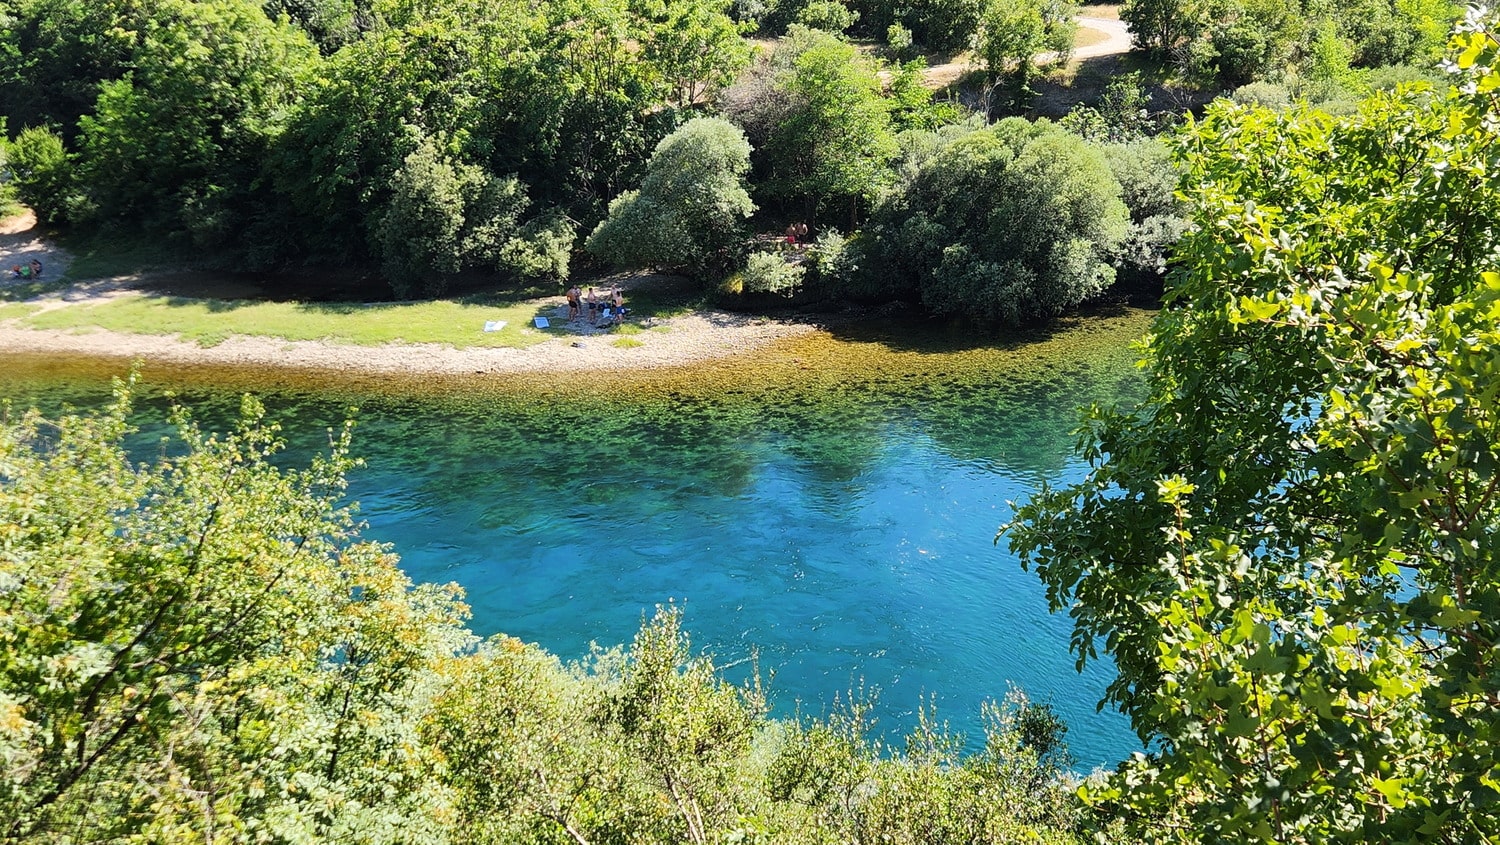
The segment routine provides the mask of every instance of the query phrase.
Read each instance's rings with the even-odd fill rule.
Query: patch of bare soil
[[[343,372],[451,375],[565,372],[577,370],[635,370],[685,366],[747,354],[779,340],[820,330],[817,326],[801,320],[779,320],[709,309],[633,323],[644,330],[624,337],[585,318],[569,321],[565,298],[560,294],[532,299],[538,315],[551,317],[554,336],[529,348],[455,348],[449,345],[396,343],[373,347],[259,336],[235,336],[210,348],[164,335],[127,334],[100,330],[78,332],[29,329],[14,320],[0,321],[0,353],[83,356],[122,361],[141,360],[190,365],[215,365]],[[143,292],[197,299],[275,299],[322,284],[341,289],[336,281],[175,270],[80,281],[29,300],[45,309],[74,307]],[[14,264],[36,258],[44,263],[44,279],[62,275],[71,258],[39,234],[35,219],[29,215],[0,222],[0,258]],[[659,274],[633,273],[592,280],[602,302],[616,286],[626,296],[669,296],[682,279]]]
[[[42,281],[59,278],[64,275],[73,257],[45,239],[33,211],[27,210],[22,214],[0,220],[0,281],[0,287],[19,284],[20,280],[13,278],[12,268],[28,264],[33,260],[41,261],[43,268]]]

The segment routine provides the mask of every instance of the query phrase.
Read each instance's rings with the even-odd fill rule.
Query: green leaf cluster
[[[1148,748],[1086,797],[1099,807],[1178,841],[1484,841],[1500,835],[1500,732],[1492,705],[1500,695],[1500,577],[1497,573],[1500,353],[1500,184],[1492,177],[1500,160],[1500,47],[1493,15],[1475,10],[1460,27],[1450,50],[1455,87],[1440,100],[1410,92],[1372,97],[1350,118],[1217,105],[1180,140],[1195,225],[1176,250],[1181,266],[1145,348],[1151,396],[1132,412],[1092,411],[1079,442],[1094,471],[1078,486],[1041,491],[1021,508],[1010,542],[1045,582],[1052,607],[1070,612],[1080,662],[1108,653],[1119,670],[1107,700],[1127,712]]]
[[[915,295],[932,310],[1010,326],[1054,317],[1105,289],[1115,279],[1110,259],[1129,222],[1118,184],[1099,150],[1053,124],[1012,118],[943,142],[920,157],[914,171],[877,206],[858,243],[862,270],[852,283],[862,295]]]

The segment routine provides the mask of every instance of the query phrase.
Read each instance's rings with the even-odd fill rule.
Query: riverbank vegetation
[[[360,540],[338,503],[348,436],[306,470],[274,469],[275,436],[250,402],[240,431],[210,437],[183,418],[179,439],[144,466],[127,459],[128,399],[101,416],[9,423],[0,442],[0,586],[8,600],[0,624],[0,816],[12,841],[218,836],[285,841],[812,842],[1069,841],[1110,825],[1150,841],[1483,841],[1500,837],[1498,433],[1500,43],[1493,14],[1475,11],[1460,24],[1447,64],[1455,86],[1379,92],[1342,116],[1301,104],[1259,106],[1324,78],[1344,84],[1356,63],[1421,58],[1449,7],[1406,3],[1363,13],[1227,6],[1189,26],[1168,6],[1151,51],[1199,58],[1221,81],[1250,82],[1180,131],[1181,200],[1163,195],[1171,170],[1131,121],[1131,85],[1062,126],[969,118],[950,123],[918,87],[899,88],[837,35],[805,23],[851,20],[823,4],[799,11],[784,48],[752,65],[729,8],[523,5],[494,18],[469,3],[325,5],[276,19],[242,2],[155,3],[12,4],[6,97],[28,90],[40,121],[9,145],[22,196],[55,222],[136,227],[257,266],[288,260],[371,261],[430,293],[478,268],[516,279],[560,278],[583,231],[610,260],[635,261],[609,227],[662,226],[661,254],[706,269],[720,257],[677,253],[682,222],[647,212],[688,193],[652,162],[701,161],[712,178],[714,227],[759,212],[812,219],[825,231],[810,249],[759,252],[802,259],[800,283],[843,295],[914,296],[934,310],[1012,322],[1049,314],[1108,285],[1118,254],[1138,248],[1140,267],[1176,265],[1146,353],[1152,393],[1136,410],[1095,409],[1086,426],[1087,481],[1024,502],[1009,538],[1074,619],[1079,659],[1111,658],[1120,673],[1107,700],[1129,715],[1147,750],[1074,793],[1048,711],[1015,699],[997,708],[982,752],[970,755],[930,721],[900,750],[873,744],[855,701],[830,720],[770,723],[757,685],[732,686],[688,646],[670,608],[646,624],[632,646],[569,668],[516,641],[473,642],[456,589],[408,584],[385,548]],[[734,125],[680,121],[717,102]],[[942,38],[904,15],[889,36]],[[88,68],[93,76],[32,84],[60,68]],[[103,44],[54,36],[102,26]],[[28,28],[45,7],[67,26]],[[1122,10],[1144,32],[1147,5]]]
[[[509,637],[479,643],[465,628],[466,611],[456,586],[411,585],[386,547],[361,537],[342,501],[351,429],[330,432],[331,450],[303,468],[281,468],[279,434],[249,398],[233,431],[208,434],[179,410],[174,437],[143,445],[132,431],[129,387],[121,384],[109,409],[47,420],[33,413],[0,425],[0,585],[6,598],[0,628],[0,842],[144,841],[149,840],[586,843],[1077,841],[1086,819],[1069,792],[1063,729],[1049,709],[1014,694],[993,706],[973,754],[929,712],[902,748],[887,748],[871,737],[865,700],[849,698],[826,719],[769,721],[758,676],[736,686],[725,681],[709,657],[692,650],[675,607],[659,608],[628,648],[602,650],[573,666]]]
[[[1229,106],[1215,108],[1184,137],[1191,167],[1185,184],[1199,223],[1178,247],[1182,268],[1147,343],[1151,396],[1132,412],[1096,408],[1089,418],[1084,453],[1096,467],[1081,485],[1041,492],[1022,508],[1010,541],[1046,583],[1054,609],[1070,611],[1080,658],[1108,654],[1120,674],[1108,693],[1152,749],[1124,764],[1106,787],[1086,792],[1094,806],[1159,838],[1283,842],[1488,841],[1500,836],[1500,670],[1500,579],[1497,575],[1500,353],[1500,192],[1492,175],[1500,161],[1500,36],[1493,13],[1475,9],[1462,24],[1450,55],[1456,86],[1439,98],[1414,92],[1373,98],[1345,120],[1303,108],[1282,114]]]
[[[1039,51],[1069,52],[1076,6],[1038,0],[938,0],[910,5],[828,0],[543,3],[461,0],[416,4],[386,0],[150,0],[146,2],[12,0],[0,18],[0,116],[6,117],[8,182],[47,225],[153,245],[170,263],[305,278],[305,298],[317,298],[323,269],[353,272],[364,299],[439,298],[447,293],[548,288],[601,266],[647,266],[686,272],[711,292],[761,252],[795,265],[774,298],[836,303],[897,297],[940,313],[1005,324],[1044,320],[1108,288],[1119,274],[1152,285],[1183,225],[1179,212],[1142,213],[1133,180],[1172,182],[1176,175],[1165,155],[1145,155],[1107,174],[1092,163],[1067,197],[1052,190],[1051,176],[1005,154],[972,157],[980,137],[957,140],[1010,110],[1029,111]],[[1347,81],[1361,68],[1432,61],[1452,13],[1443,0],[1374,15],[1355,10],[1168,8],[1136,1],[1120,11],[1158,72],[1187,54],[1194,85],[1255,83],[1241,98],[1261,102],[1310,92],[1299,80]],[[1178,118],[1146,95],[1147,78],[1128,76],[1062,124],[1082,139],[1063,155],[1093,161],[1104,143],[1156,144],[1146,136]],[[970,182],[1005,186],[1036,205],[1029,213],[954,217],[933,240],[913,230],[897,237],[890,221],[932,199],[933,184],[954,177],[959,158]],[[722,184],[700,196],[667,174],[747,142],[748,168],[735,151]],[[978,71],[936,96],[926,83],[924,55],[948,58],[971,46]],[[786,249],[780,234],[787,223],[809,226],[818,249]],[[930,252],[952,246],[951,272],[934,273]],[[1013,260],[985,253],[1018,246],[1031,257]],[[996,239],[990,228],[1003,218],[1013,234]],[[703,120],[733,123],[711,137]]]

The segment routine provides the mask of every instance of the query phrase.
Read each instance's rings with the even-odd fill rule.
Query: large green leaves
[[[1147,345],[1153,395],[1130,415],[1094,411],[1083,448],[1096,467],[1084,484],[1040,493],[1022,508],[1013,544],[1046,583],[1054,608],[1071,610],[1080,657],[1107,650],[1120,671],[1108,697],[1129,714],[1152,752],[1133,760],[1099,797],[1142,820],[1161,820],[1180,837],[1304,841],[1495,837],[1497,729],[1491,706],[1500,692],[1493,655],[1500,638],[1500,572],[1495,555],[1500,422],[1496,410],[1500,191],[1494,182],[1497,48],[1490,20],[1475,14],[1454,44],[1458,87],[1440,102],[1417,96],[1378,97],[1349,120],[1218,107],[1183,137],[1197,227],[1178,248],[1183,267]]]

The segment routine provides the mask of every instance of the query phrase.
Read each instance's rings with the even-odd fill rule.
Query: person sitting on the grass
[[[21,278],[21,265],[17,264],[19,265],[15,265],[11,268],[12,278]]]
[[[30,264],[22,264],[19,269],[19,277],[23,280],[30,280],[32,276],[32,269]]]
[[[32,278],[39,278],[42,274],[42,263],[37,259],[32,259],[29,266],[30,266],[31,274]]]

